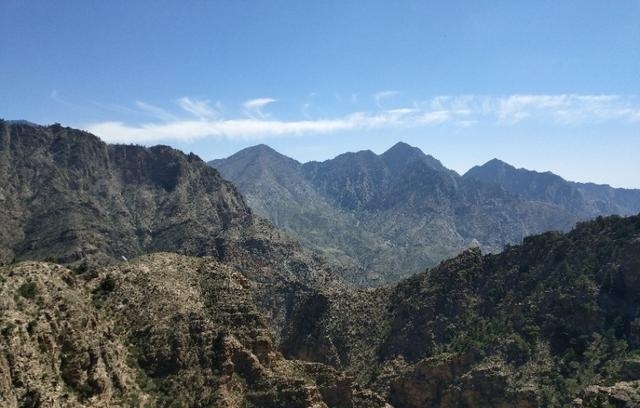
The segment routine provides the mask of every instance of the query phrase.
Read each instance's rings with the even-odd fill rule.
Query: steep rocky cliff
[[[271,250],[278,245],[290,247],[289,251],[294,253],[296,245],[255,217],[232,185],[224,180],[195,155],[187,155],[166,146],[145,147],[129,145],[107,145],[91,134],[57,125],[47,127],[0,122],[0,189],[2,233],[0,244],[4,251],[3,261],[50,258],[66,263],[82,260],[120,259],[150,252],[168,250],[193,255],[212,255],[223,260],[230,252],[243,251],[248,254],[260,250]],[[272,240],[268,249],[262,241]]]

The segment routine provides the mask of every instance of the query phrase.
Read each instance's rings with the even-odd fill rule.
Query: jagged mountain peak
[[[354,160],[360,162],[374,162],[378,160],[378,156],[372,150],[366,149],[368,150],[362,150],[355,152],[349,152],[343,153],[337,156],[332,159],[326,160],[322,162],[323,164],[328,163],[335,162],[352,161]]]
[[[255,154],[270,155],[281,155],[281,154],[267,144],[259,144],[254,146],[248,147],[240,151],[241,152],[254,152]]]
[[[391,155],[395,155],[406,156],[412,154],[419,154],[424,155],[424,153],[418,148],[401,141],[399,141],[382,154],[382,156]]]
[[[475,166],[477,167],[494,168],[506,168],[516,170],[516,168],[512,165],[508,163],[497,158],[493,158],[484,164],[480,166]]]
[[[517,243],[527,234],[551,229],[566,230],[577,221],[603,214],[633,214],[640,204],[640,191],[621,192],[567,182],[552,173],[540,173],[517,168],[497,158],[475,167],[462,177],[416,147],[404,142],[398,142],[379,155],[369,150],[345,153],[323,162],[312,161],[295,167],[275,166],[266,167],[228,158],[216,165],[226,178],[236,183],[254,209],[277,225],[293,232],[308,247],[348,264],[359,265],[369,274],[355,281],[393,280],[388,271],[413,271],[435,263],[461,249],[479,244],[483,250],[497,251],[506,243]]]
[[[441,162],[432,156],[424,153],[421,149],[418,148],[401,141],[397,143],[379,156],[385,163],[391,172],[396,172],[404,168],[409,164],[412,164],[416,162],[421,162],[425,164],[430,168],[437,171],[450,173],[452,171],[443,166]]]
[[[505,174],[512,174],[518,172],[517,168],[510,164],[497,158],[494,158],[481,165],[474,166],[465,173],[463,177],[467,178],[471,177],[476,179],[495,178],[504,177]]]
[[[380,155],[380,157],[392,171],[404,167],[407,163],[426,158],[427,156],[418,148],[403,142],[399,142]]]
[[[18,119],[20,120],[8,120],[7,122],[12,125],[23,125],[34,126],[38,126],[37,124],[27,120],[23,119]]]
[[[469,174],[470,175],[478,171],[487,172],[497,172],[518,174],[525,175],[535,175],[567,181],[562,178],[562,177],[550,171],[545,171],[541,172],[524,168],[518,168],[511,164],[497,158],[494,158],[481,165],[478,165],[471,168],[465,175]]]
[[[259,144],[257,145],[248,147],[239,151],[233,155],[228,158],[243,158],[255,160],[259,159],[266,160],[284,160],[298,163],[293,159],[280,153],[271,147],[265,144]],[[217,159],[210,162],[211,163],[219,162],[225,159]]]
[[[258,144],[244,149],[225,159],[218,159],[207,162],[209,165],[215,168],[222,173],[223,177],[234,180],[236,184],[244,184],[238,177],[249,180],[259,178],[263,175],[268,174],[275,178],[288,177],[292,174],[298,172],[301,164],[295,160],[278,152],[266,144]]]
[[[563,185],[569,183],[561,177],[549,171],[541,172],[516,167],[499,159],[495,158],[482,165],[471,168],[463,177],[468,178],[473,178],[485,182],[496,183],[501,185],[508,190],[521,193],[520,189],[527,185],[533,185],[537,190],[545,186],[554,185]]]

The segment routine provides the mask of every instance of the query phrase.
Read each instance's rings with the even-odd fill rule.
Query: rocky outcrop
[[[634,381],[632,382],[618,382],[611,386],[600,386],[596,385],[587,387],[581,394],[581,396],[575,399],[572,404],[572,408],[611,407],[630,408],[640,406],[640,381]]]
[[[0,405],[8,407],[73,406],[127,406],[129,401],[136,400],[142,403],[152,398],[139,387],[138,372],[127,363],[129,354],[125,342],[115,331],[109,319],[104,319],[92,305],[91,298],[84,290],[84,283],[70,270],[53,264],[26,262],[12,267],[1,268],[0,275]]]
[[[390,386],[390,401],[396,408],[415,408],[432,406],[445,407],[482,407],[519,408],[534,408],[538,406],[537,394],[531,390],[523,389],[516,389],[512,383],[513,374],[508,366],[499,361],[488,361],[477,365],[469,364],[473,361],[463,356],[445,356],[423,360],[413,365],[405,372],[393,380]]]
[[[172,254],[153,254],[117,266],[90,268],[76,272],[55,264],[26,262],[0,268],[0,329],[0,405],[9,407],[44,406],[132,406],[147,407],[178,406],[334,408],[343,407],[389,407],[380,395],[359,385],[345,373],[326,365],[284,358],[262,314],[256,306],[252,287],[256,284],[229,266],[208,258],[193,258]]]

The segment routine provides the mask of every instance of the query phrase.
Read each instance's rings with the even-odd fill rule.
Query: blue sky
[[[263,142],[300,161],[328,159],[344,151],[370,149],[379,153],[401,140],[421,148],[460,173],[495,156],[518,167],[552,171],[568,179],[640,189],[640,0],[598,1],[319,1],[111,1],[71,0],[51,1],[1,0],[0,5],[0,118],[29,120],[44,124],[56,122],[89,130],[109,142],[170,145],[209,159],[224,157],[244,147]]]

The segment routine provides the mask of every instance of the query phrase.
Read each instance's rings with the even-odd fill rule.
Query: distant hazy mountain
[[[554,174],[517,170],[508,164],[495,160],[471,170],[463,177],[443,166],[438,160],[405,143],[399,143],[380,155],[367,151],[342,154],[331,160],[301,164],[264,145],[247,148],[227,158],[210,162],[226,178],[234,182],[255,211],[296,236],[302,244],[341,264],[356,267],[349,279],[357,283],[372,284],[392,281],[430,266],[469,247],[477,246],[486,251],[498,251],[506,244],[519,243],[524,236],[549,230],[569,230],[576,222],[607,214],[632,214],[640,211],[640,191],[615,189],[605,186],[571,183]]]
[[[615,214],[628,215],[640,212],[640,190],[613,188],[607,185],[589,184],[570,182],[550,172],[541,173],[524,169],[518,169],[497,159],[493,159],[481,166],[475,166],[465,174],[463,178],[471,178],[490,183],[496,183],[506,190],[516,193],[529,200],[553,203],[576,212],[582,217],[593,217],[604,214]]]

